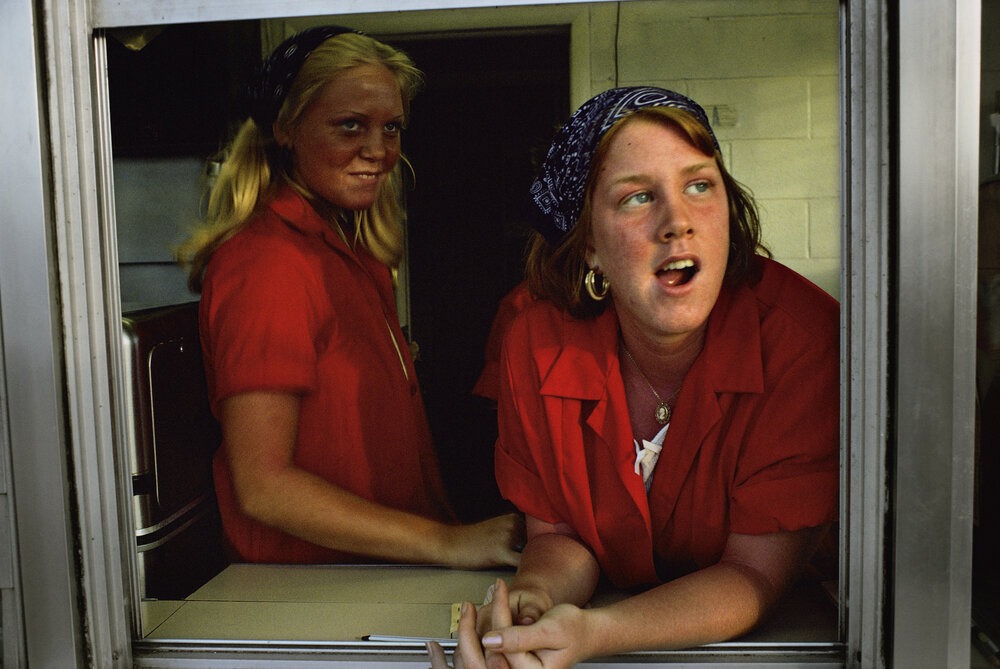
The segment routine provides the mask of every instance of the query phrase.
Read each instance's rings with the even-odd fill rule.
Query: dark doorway
[[[260,25],[255,20],[220,23],[181,24],[158,28],[126,28],[108,31],[107,50],[111,127],[114,158],[155,158],[169,156],[190,156],[206,158],[217,153],[232,134],[240,115],[239,105],[243,86],[261,59]]]
[[[419,346],[418,372],[445,479],[458,513],[467,521],[503,510],[493,476],[493,446],[497,429],[493,404],[470,394],[483,365],[485,341],[498,303],[522,278],[524,245],[528,234],[522,211],[536,161],[569,111],[569,40],[568,27],[512,33],[464,34],[388,40],[408,52],[427,77],[426,89],[413,101],[411,126],[404,132],[403,149],[415,168],[415,186],[408,194],[408,214],[411,316],[410,333]]]

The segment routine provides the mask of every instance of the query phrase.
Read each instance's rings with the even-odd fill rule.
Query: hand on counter
[[[574,606],[565,604],[554,607],[535,624],[513,626],[508,589],[504,580],[497,580],[489,610],[493,630],[486,633],[481,639],[476,630],[477,610],[470,602],[463,603],[458,632],[458,644],[455,651],[452,665],[448,664],[443,649],[435,642],[427,643],[432,669],[560,669],[574,666],[581,657],[577,651],[583,646],[578,632],[585,629],[582,610]]]

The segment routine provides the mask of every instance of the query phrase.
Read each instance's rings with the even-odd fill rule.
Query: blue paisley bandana
[[[307,29],[283,41],[262,64],[246,89],[247,112],[265,136],[271,137],[273,123],[277,117],[286,95],[307,57],[326,40],[341,34],[355,31],[348,28],[330,25]]]
[[[673,91],[652,87],[626,87],[607,90],[592,98],[581,106],[558,132],[549,150],[539,175],[531,185],[527,214],[529,223],[552,243],[557,245],[575,225],[582,209],[584,191],[594,153],[602,137],[618,120],[642,107],[672,107],[682,109],[694,115],[708,131],[718,151],[719,146],[704,110],[692,100]]]

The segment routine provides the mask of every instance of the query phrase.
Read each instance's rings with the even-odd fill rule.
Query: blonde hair
[[[188,285],[193,292],[200,292],[206,267],[214,251],[244,228],[257,211],[274,197],[279,185],[286,183],[312,202],[321,199],[293,177],[288,150],[281,147],[273,137],[271,128],[261,128],[250,118],[241,125],[228,149],[209,197],[204,221],[177,250],[177,261],[189,267]],[[345,33],[326,40],[308,56],[294,80],[278,113],[275,123],[279,128],[292,129],[326,84],[341,72],[362,65],[382,65],[388,68],[399,84],[406,119],[409,115],[409,102],[423,84],[423,76],[406,54],[365,35]],[[402,157],[381,187],[374,203],[369,209],[350,213],[354,216],[355,241],[390,269],[395,269],[401,260],[403,248],[402,166],[408,162]]]

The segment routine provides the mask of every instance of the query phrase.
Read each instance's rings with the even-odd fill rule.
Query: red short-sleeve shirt
[[[500,433],[496,453],[496,475],[501,492],[523,511],[549,523],[569,523],[594,553],[604,571],[618,587],[655,584],[716,563],[730,533],[758,534],[820,526],[837,519],[839,482],[839,306],[833,298],[781,264],[761,258],[762,278],[756,285],[724,288],[709,318],[704,348],[685,378],[647,497],[641,477],[634,471],[635,451],[618,359],[618,322],[612,308],[594,320],[577,321],[544,300],[530,305],[511,325],[503,345],[499,409]]]
[[[253,221],[214,253],[207,267],[200,308],[201,335],[210,397],[216,412],[220,401],[236,394],[257,391],[292,392],[302,397],[294,458],[296,464],[342,488],[380,504],[439,519],[450,519],[412,361],[397,319],[389,270],[363,250],[353,251],[296,192],[286,186]],[[323,563],[358,561],[358,557],[323,548],[259,523],[239,512],[222,444],[214,464],[215,483],[226,538],[241,560],[256,562]]]
[[[503,338],[511,321],[529,304],[534,300],[526,281],[522,281],[503,298],[500,303],[489,332],[485,349],[484,366],[472,392],[477,395],[496,401],[498,397],[498,389],[500,381],[500,362]]]

